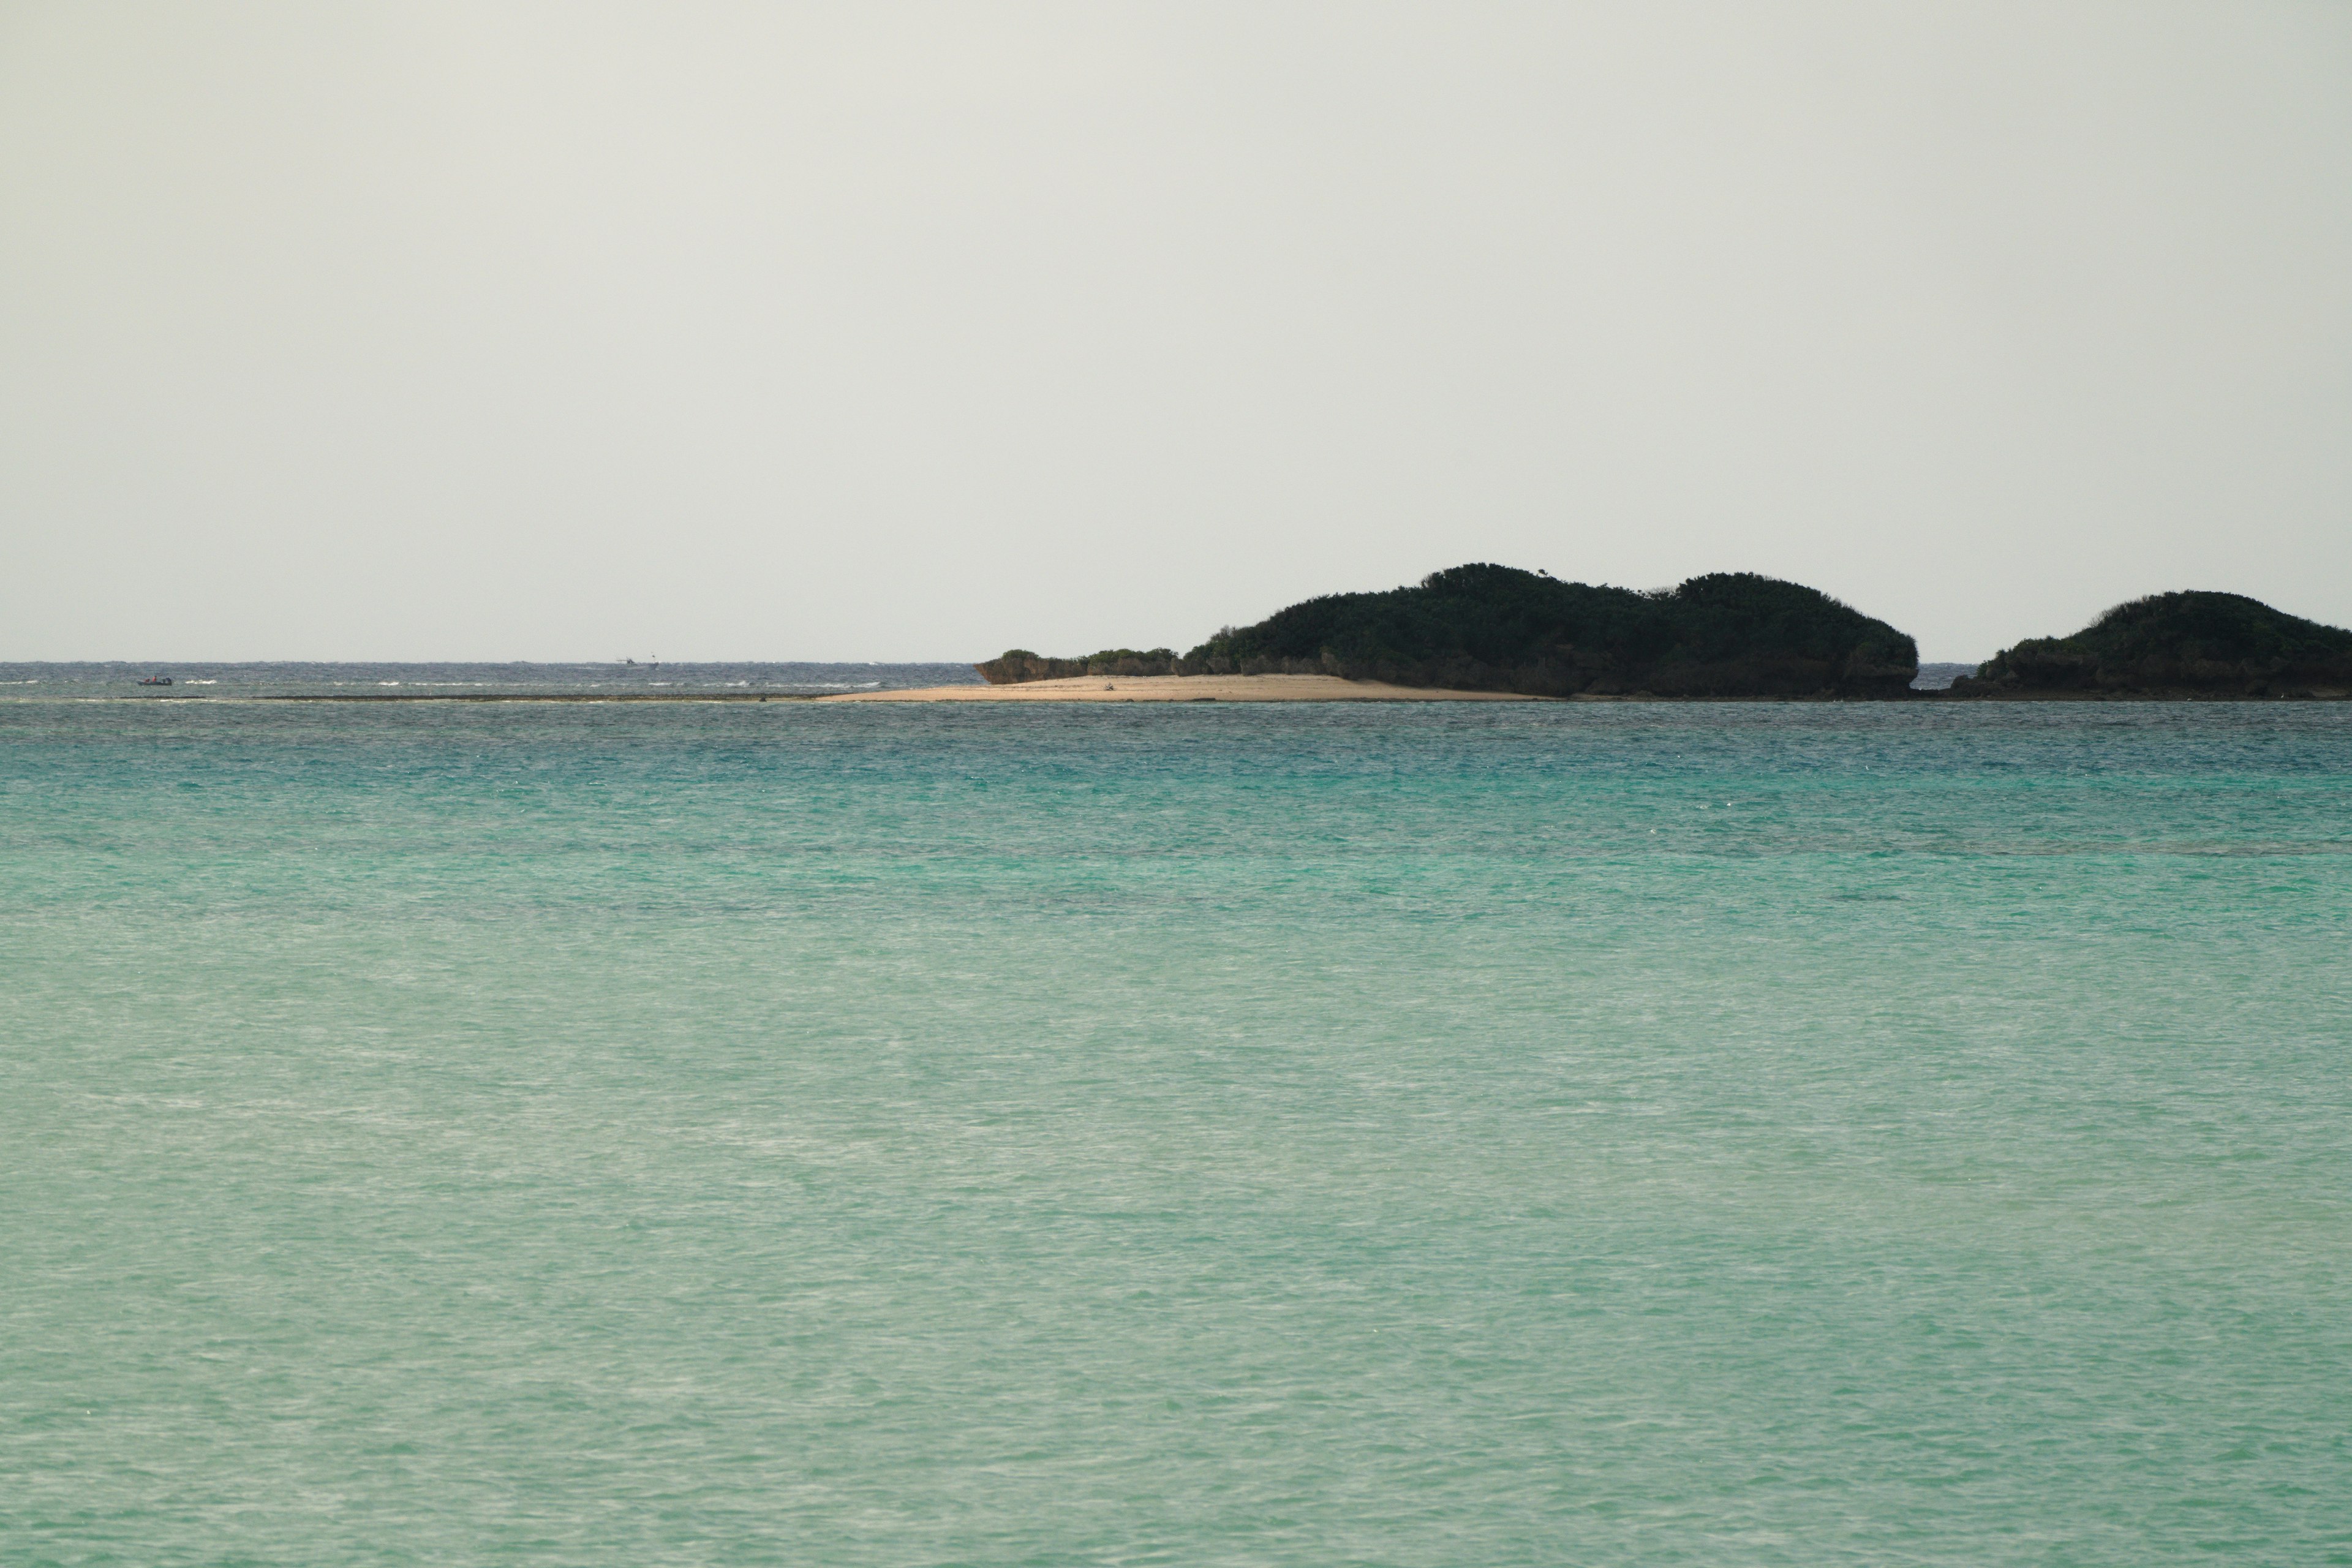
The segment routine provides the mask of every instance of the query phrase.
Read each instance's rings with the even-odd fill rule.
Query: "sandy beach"
[[[1512,693],[1409,688],[1323,675],[1082,677],[997,686],[950,686],[847,693],[817,699],[825,702],[912,701],[1180,702],[1195,701],[1512,701],[1542,700]]]

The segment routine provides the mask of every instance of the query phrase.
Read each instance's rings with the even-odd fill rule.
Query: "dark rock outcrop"
[[[2031,638],[1998,654],[1972,678],[1955,681],[1950,694],[1962,698],[2119,696],[2249,698],[2352,696],[2352,632],[2285,614],[2250,597],[2218,592],[2173,592],[2132,601],[2110,610],[2079,633],[2062,638]]]

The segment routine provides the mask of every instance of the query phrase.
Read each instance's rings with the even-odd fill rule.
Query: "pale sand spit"
[[[1509,701],[1541,700],[1511,693],[1408,688],[1322,675],[1081,677],[998,686],[955,686],[844,693],[816,700],[826,702],[919,701],[1174,702],[1199,701]]]

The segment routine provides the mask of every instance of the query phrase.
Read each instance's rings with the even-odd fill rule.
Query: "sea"
[[[1304,704],[274,703],[221,673],[205,700],[149,700],[118,673],[0,692],[0,1552],[6,1564],[2323,1564],[2352,1555],[2352,704]],[[930,684],[934,673],[839,666],[819,679]]]
[[[866,690],[984,683],[970,663],[670,663],[616,660],[576,663],[98,662],[0,663],[0,699],[85,699],[440,698],[456,700],[489,697],[730,698],[757,692],[811,697]]]

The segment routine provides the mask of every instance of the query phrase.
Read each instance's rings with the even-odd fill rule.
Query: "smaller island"
[[[1951,699],[2344,699],[2352,696],[2352,632],[2297,617],[2247,596],[2221,592],[2184,591],[2152,595],[2117,605],[2073,636],[2028,639],[2003,650],[1971,676],[1952,682]]]

